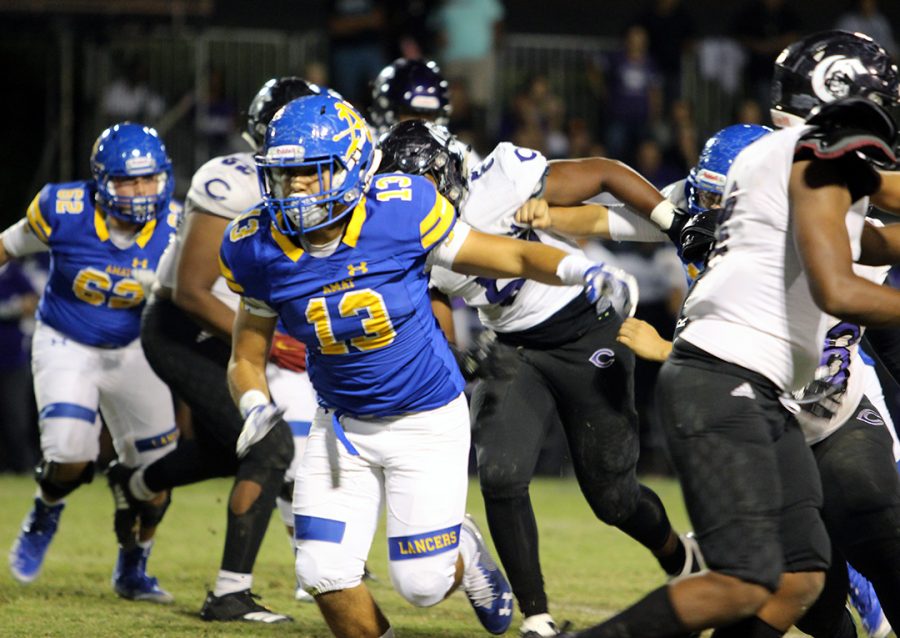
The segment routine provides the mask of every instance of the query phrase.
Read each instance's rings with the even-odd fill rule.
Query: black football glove
[[[715,241],[715,234],[717,218],[717,211],[712,210],[693,215],[680,208],[674,208],[671,226],[665,232],[685,260],[694,263],[704,261]]]
[[[681,253],[684,259],[692,263],[705,262],[715,243],[718,212],[717,210],[707,210],[692,216],[684,225],[680,233]]]

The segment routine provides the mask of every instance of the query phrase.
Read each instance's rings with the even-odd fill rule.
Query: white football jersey
[[[784,391],[796,391],[812,380],[822,352],[829,319],[814,302],[794,239],[789,211],[788,185],[797,140],[809,128],[801,126],[781,130],[765,136],[741,152],[733,163],[727,179],[723,222],[719,228],[716,248],[705,271],[692,288],[684,305],[685,327],[679,337],[723,360],[760,373]],[[849,209],[846,219],[854,260],[860,255],[860,240],[869,198],[862,198]]]
[[[569,253],[584,254],[574,242],[548,232],[532,230],[515,225],[515,211],[530,198],[542,193],[548,162],[540,152],[503,142],[486,158],[470,172],[468,196],[459,208],[460,219],[479,231],[490,234],[526,238],[559,248]],[[450,296],[463,298],[468,305],[477,309],[482,323],[497,332],[508,333],[522,331],[540,324],[565,306],[584,291],[581,286],[552,286],[524,279],[489,279],[462,275],[436,266],[431,272],[431,285]]]
[[[862,397],[870,391],[873,383],[878,384],[877,376],[862,359],[859,353],[859,345],[866,328],[828,316],[829,325],[821,365],[829,383],[838,386],[836,393],[820,400],[821,406],[834,415],[830,418],[816,415],[822,412],[815,410],[800,410],[798,405],[790,400],[784,400],[785,405],[795,413],[808,444],[812,445],[826,438],[852,417]],[[876,267],[854,264],[854,273],[877,284],[883,284],[889,270],[888,266]]]
[[[212,159],[195,172],[187,196],[186,213],[194,207],[198,207],[210,213],[231,220],[257,205],[262,199],[253,155],[249,152],[233,154]],[[160,260],[157,270],[157,277],[160,285],[170,289],[174,288],[178,261],[183,240],[183,225],[174,236]],[[212,289],[216,297],[233,309],[237,309],[240,297],[228,289],[223,278],[219,276]]]

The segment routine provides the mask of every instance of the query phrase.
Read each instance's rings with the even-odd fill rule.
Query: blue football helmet
[[[90,161],[92,175],[97,186],[96,202],[105,213],[124,221],[142,224],[166,212],[174,190],[174,180],[171,161],[164,145],[155,129],[139,124],[125,122],[114,125],[103,131],[94,143]],[[131,178],[158,174],[158,186],[156,194],[144,196],[128,196],[117,194],[113,178]]]
[[[398,58],[382,70],[372,83],[372,104],[369,111],[370,120],[376,128],[379,135],[383,134],[403,116],[429,120],[441,126],[447,126],[451,112],[449,97],[449,85],[435,61]]]
[[[739,153],[753,142],[771,132],[770,128],[764,126],[747,124],[727,126],[709,138],[703,148],[696,166],[692,168],[685,182],[685,194],[689,210],[694,215],[718,206],[723,196],[728,170]]]
[[[262,151],[256,158],[264,205],[280,232],[291,235],[303,234],[333,224],[350,213],[362,196],[371,175],[374,159],[374,143],[367,123],[349,103],[330,93],[303,97],[291,101],[275,114],[268,126]],[[291,190],[292,175],[317,175],[318,191],[314,193],[296,193]]]

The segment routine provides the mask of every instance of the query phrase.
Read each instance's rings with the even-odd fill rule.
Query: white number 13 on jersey
[[[381,294],[371,289],[364,289],[347,293],[339,300],[338,309],[341,317],[351,317],[357,315],[363,315],[361,323],[366,334],[350,339],[349,344],[362,352],[386,347],[392,343],[396,335]],[[348,342],[335,340],[325,297],[315,297],[309,301],[305,313],[307,321],[313,325],[320,344],[320,352],[331,355],[350,353]]]

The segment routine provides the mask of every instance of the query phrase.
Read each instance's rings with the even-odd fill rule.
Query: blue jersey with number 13
[[[426,255],[450,234],[456,221],[455,211],[426,178],[401,174],[379,175],[353,211],[339,247],[328,257],[311,256],[275,228],[266,212],[255,211],[234,220],[227,229],[221,248],[222,269],[232,291],[263,302],[276,311],[289,334],[308,345],[308,374],[323,405],[352,415],[384,417],[432,409],[445,405],[461,393],[464,383],[447,342],[431,311],[426,270]]]

